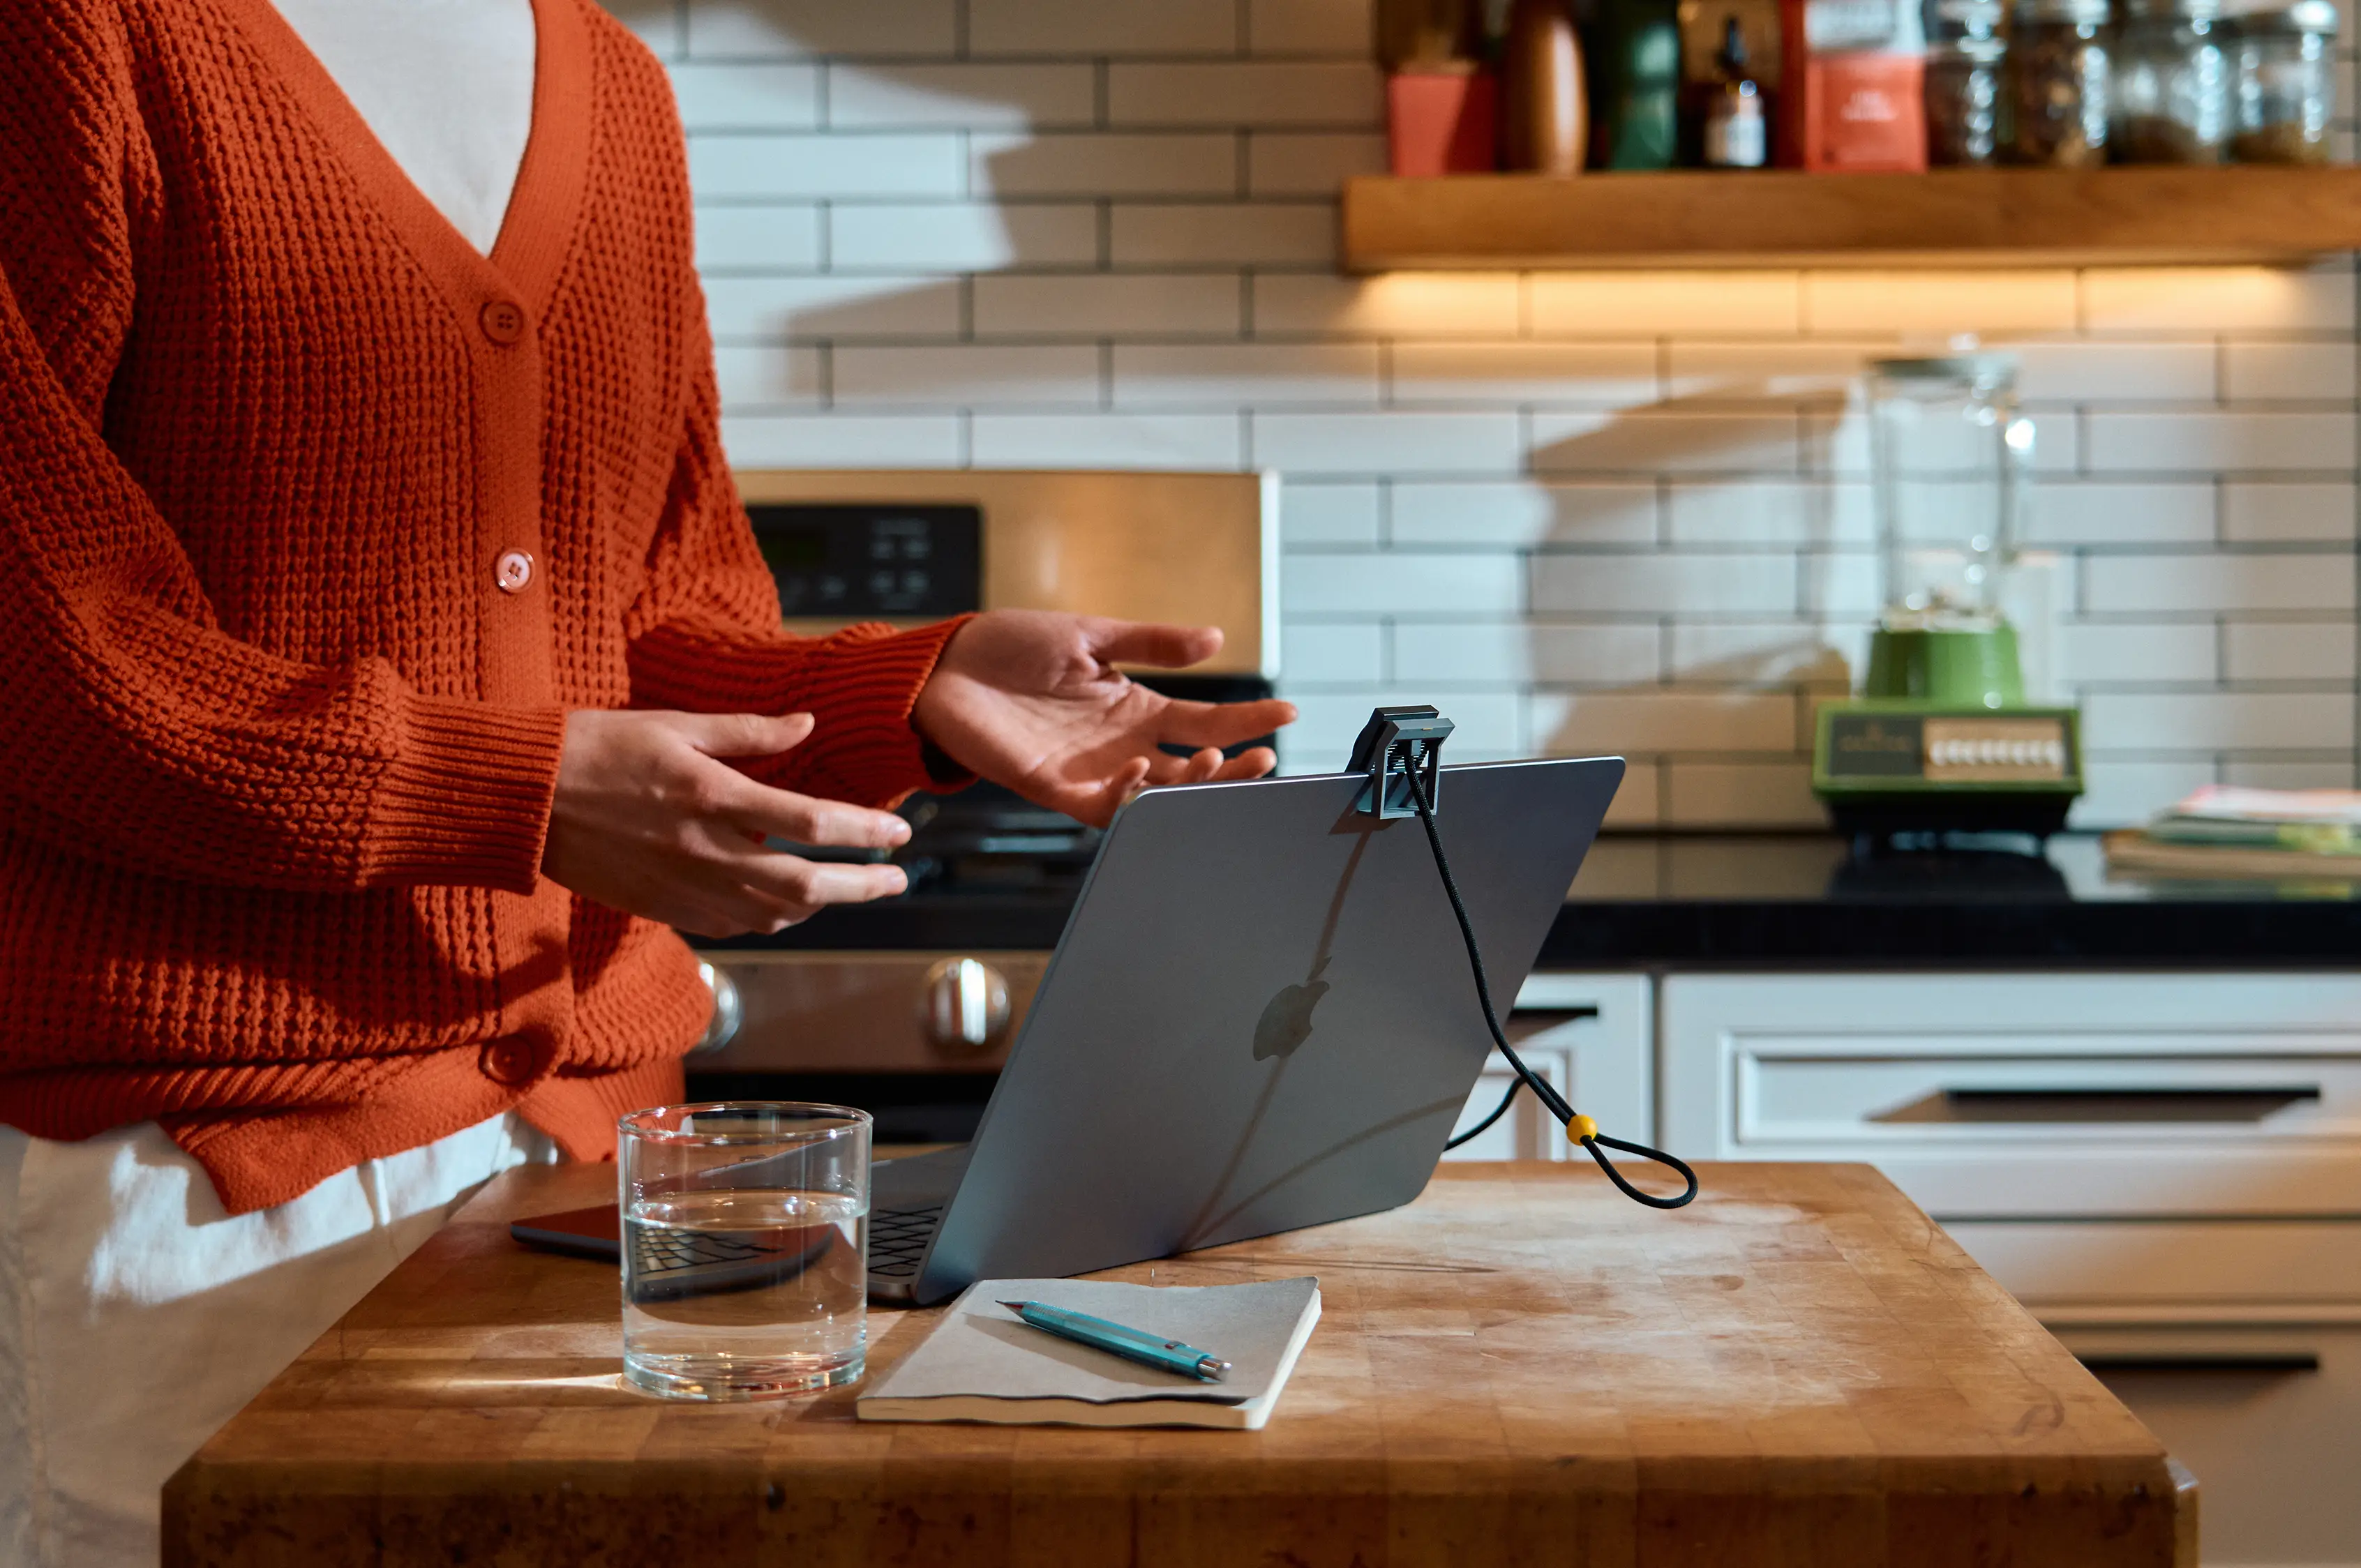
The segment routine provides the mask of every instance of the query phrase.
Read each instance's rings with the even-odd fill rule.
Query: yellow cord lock
[[[1578,1146],[1587,1139],[1595,1138],[1599,1132],[1595,1119],[1576,1112],[1565,1125],[1569,1142]]]

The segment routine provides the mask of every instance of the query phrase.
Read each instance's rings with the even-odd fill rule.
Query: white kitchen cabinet
[[[1653,1033],[1652,983],[1645,975],[1538,972],[1529,977],[1503,1026],[1512,1044],[1530,1066],[1606,1131],[1644,1141],[1653,1125]],[[1560,1127],[1528,1092],[1520,1094],[1510,1113],[1477,1137],[1444,1157],[1450,1159],[1565,1158],[1579,1151],[1566,1141]],[[1472,1092],[1459,1126],[1472,1127],[1497,1105],[1514,1077],[1506,1061],[1494,1052]]]
[[[2361,1565],[2361,977],[2235,973],[1669,975],[1660,982],[1660,1127],[1672,1151],[1692,1158],[1865,1160],[1881,1168],[2100,1374],[2200,1479],[2202,1558],[2208,1568]]]

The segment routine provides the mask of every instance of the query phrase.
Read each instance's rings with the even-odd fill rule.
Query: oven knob
[[[714,1051],[728,1044],[739,1030],[743,1019],[743,1005],[739,987],[728,972],[701,959],[698,964],[700,976],[712,993],[713,1008],[707,1031],[689,1053],[695,1055]]]
[[[1012,1017],[1007,980],[994,967],[971,957],[945,958],[932,965],[924,979],[920,1005],[921,1025],[929,1044],[944,1054],[963,1055],[989,1049],[1005,1039]]]

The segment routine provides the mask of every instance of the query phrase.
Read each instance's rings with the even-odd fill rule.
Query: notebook
[[[1317,1278],[1304,1277],[1213,1287],[1158,1287],[1066,1279],[985,1280],[972,1286],[954,1301],[923,1343],[856,1401],[862,1420],[1103,1426],[1181,1426],[1258,1430],[1264,1426],[1320,1315]],[[1149,1367],[1028,1326],[998,1303],[1003,1300],[1036,1300],[1185,1341],[1233,1363],[1224,1380],[1209,1382]]]

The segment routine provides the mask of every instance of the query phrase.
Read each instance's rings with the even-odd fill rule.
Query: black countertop
[[[1858,858],[1843,839],[1826,834],[1609,835],[1593,848],[1543,948],[1541,967],[1557,969],[1655,967],[1867,967],[2312,968],[2361,965],[2361,903],[2345,884],[2173,883],[2109,879],[2095,835],[2060,834],[2038,856],[2007,848],[1898,851]],[[1070,891],[921,894],[872,905],[830,910],[778,937],[717,945],[796,948],[1045,949],[1055,945],[1070,905]]]

